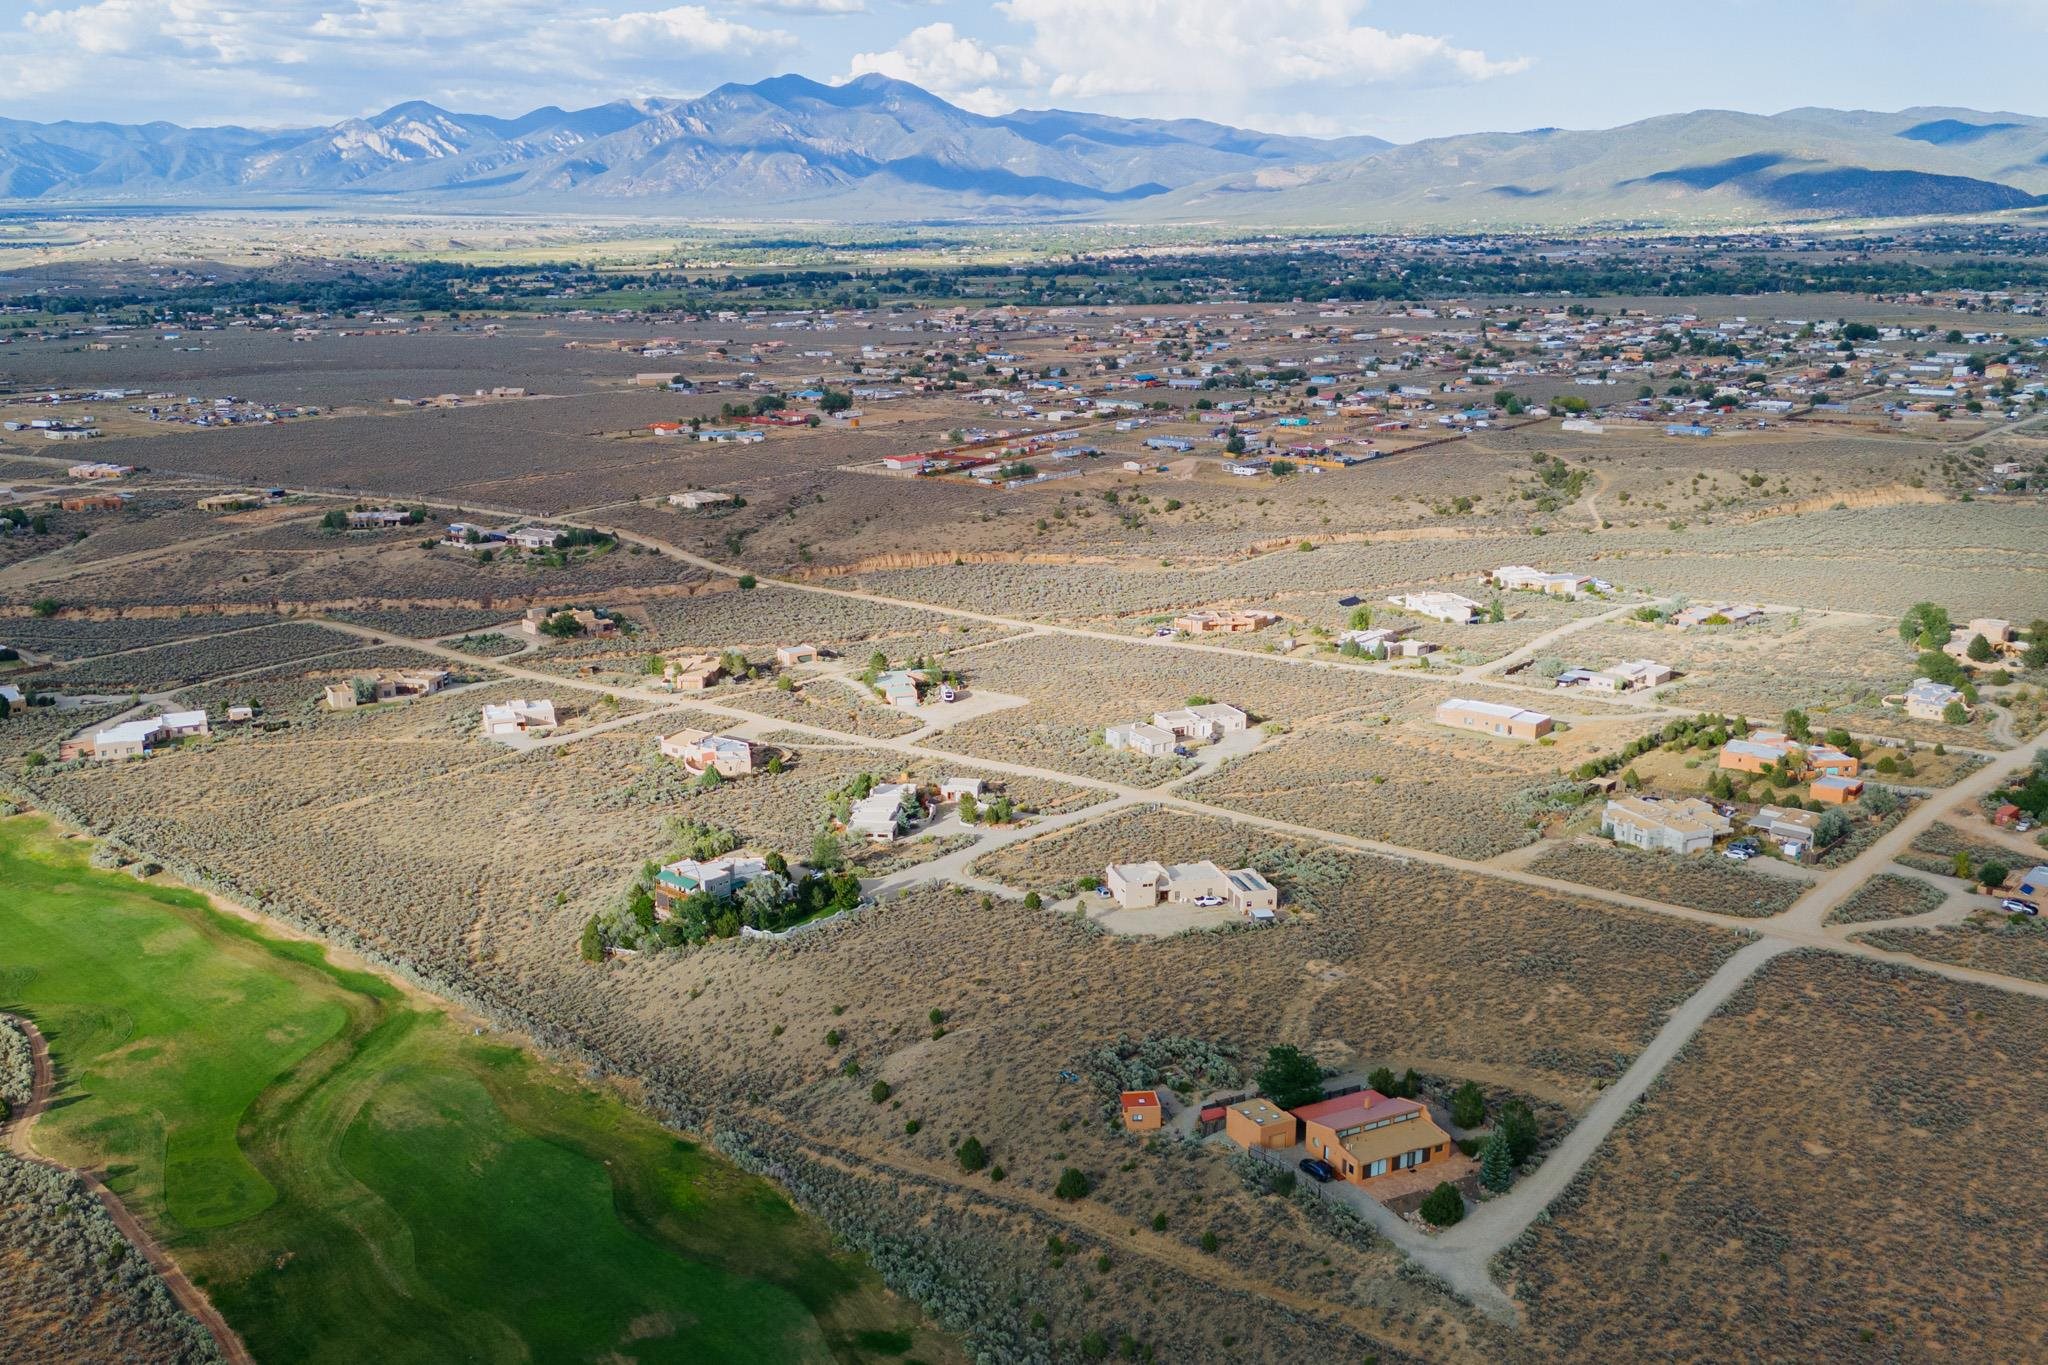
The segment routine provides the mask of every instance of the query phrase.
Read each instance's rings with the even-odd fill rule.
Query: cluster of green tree
[[[1677,718],[1634,740],[1617,752],[1584,762],[1572,770],[1571,777],[1580,781],[1589,781],[1613,774],[1644,754],[1663,746],[1677,750],[1689,748],[1720,748],[1729,738],[1747,736],[1750,728],[1746,718],[1738,716],[1733,721],[1716,713],[1703,713],[1697,716]]]
[[[0,511],[0,519],[17,528],[25,528],[36,535],[47,535],[50,527],[48,515],[40,513],[32,513],[20,506],[11,506]]]
[[[766,307],[878,307],[888,302],[999,301],[1027,305],[1197,303],[1228,295],[1256,302],[1363,300],[1406,301],[1477,294],[1686,295],[1832,292],[1871,293],[2048,286],[2048,263],[2017,243],[1986,240],[1941,253],[1846,250],[1820,260],[1756,246],[1693,241],[1692,250],[1565,257],[1528,245],[1454,243],[1423,251],[1340,243],[1247,244],[1243,251],[1068,257],[1022,264],[970,262],[949,266],[842,267],[732,272],[718,278],[693,278],[665,270],[598,270],[583,265],[515,266],[433,261],[385,266],[359,265],[318,280],[281,268],[201,285],[126,284],[95,293],[21,296],[7,301],[55,315],[135,308],[168,320],[223,313],[257,314],[288,306],[349,317],[364,311],[405,315],[558,309],[567,295],[592,308],[609,304],[697,311],[747,302]]]
[[[779,851],[764,854],[767,871],[740,884],[730,895],[699,892],[671,900],[668,917],[657,914],[657,892],[660,864],[651,860],[644,865],[615,903],[587,920],[579,946],[585,960],[599,961],[609,947],[651,950],[697,945],[713,938],[733,938],[744,927],[773,932],[859,904],[862,892],[857,874],[818,868],[798,878]],[[709,860],[737,850],[742,842],[735,832],[696,822],[678,821],[671,825],[671,847],[666,862],[684,858]]]

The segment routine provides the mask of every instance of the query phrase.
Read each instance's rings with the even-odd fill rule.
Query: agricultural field
[[[1738,917],[1753,918],[1782,913],[1809,886],[1806,880],[1758,871],[1711,856],[1681,858],[1580,839],[1549,849],[1528,866],[1530,871],[1555,878]]]
[[[1538,1359],[1597,1353],[1617,1358],[1692,1357],[1710,1340],[1715,1354],[1768,1359],[1814,1352],[1842,1360],[1933,1359],[1964,1339],[1995,1355],[2022,1359],[2048,1349],[2036,1304],[2047,1289],[2048,1239],[2027,1212],[2047,1191],[2033,1162],[2004,1163],[1995,1181],[1949,1156],[1954,1147],[1998,1146],[2032,1125],[2047,1100],[2042,1001],[1810,951],[1777,959],[1718,1013],[1552,1211],[1506,1257],[1507,1277],[1527,1314],[1528,1348]],[[1728,1096],[1763,1086],[1775,1103],[1730,1105]]]
[[[376,975],[334,964],[319,947],[277,939],[210,908],[202,897],[87,868],[84,846],[19,818],[0,828],[0,859],[17,894],[0,918],[9,971],[0,975],[0,1003],[44,1021],[75,1099],[42,1117],[35,1143],[55,1159],[112,1170],[111,1186],[175,1252],[259,1359],[554,1359],[616,1349],[640,1360],[859,1359],[866,1333],[900,1334],[945,1358],[954,1352],[767,1186],[635,1112],[609,1091],[578,1083],[498,1038],[475,1038],[444,1010]],[[348,1216],[367,1199],[375,1218]]]

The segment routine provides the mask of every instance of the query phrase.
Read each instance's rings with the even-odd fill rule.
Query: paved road
[[[30,1020],[9,1014],[0,1014],[24,1033],[30,1043],[33,1075],[32,1098],[6,1124],[6,1146],[20,1159],[53,1169],[73,1172],[103,1206],[119,1230],[153,1268],[175,1301],[207,1330],[230,1365],[254,1365],[254,1361],[243,1342],[209,1300],[94,1171],[66,1166],[36,1153],[31,1140],[31,1130],[37,1118],[46,1110],[55,1092],[54,1071],[44,1037]]]

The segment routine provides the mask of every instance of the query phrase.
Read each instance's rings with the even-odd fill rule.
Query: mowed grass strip
[[[523,1051],[479,1038],[375,976],[334,967],[317,944],[279,941],[188,892],[89,867],[86,842],[60,839],[41,820],[0,820],[0,1006],[34,1018],[48,1036],[60,1078],[59,1099],[34,1130],[40,1150],[100,1170],[205,1289],[260,1359],[307,1361],[578,1360],[694,1361],[871,1359],[873,1341],[914,1342],[925,1359],[958,1355],[766,1183],[667,1131],[608,1093],[577,1085]]]

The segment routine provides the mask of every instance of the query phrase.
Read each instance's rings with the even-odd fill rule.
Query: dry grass
[[[1871,945],[1927,959],[2025,979],[2048,982],[2048,930],[2036,919],[2013,920],[1986,912],[1956,925],[1924,929],[1879,930],[1863,936]]]
[[[2035,1307],[2048,1291],[2048,1236],[2032,1213],[2048,1191],[2037,1162],[2001,1159],[1995,1179],[1957,1151],[2001,1151],[2035,1127],[2048,1098],[2048,1054],[2042,1002],[1835,956],[1803,953],[1774,962],[1715,1016],[1559,1203],[1510,1255],[1513,1289],[1527,1310],[1528,1348],[1537,1358],[1728,1359],[1930,1360],[1948,1358],[1960,1343],[1996,1359],[2036,1358],[2048,1349],[2048,1331]]]
[[[1884,872],[1873,878],[1827,915],[1827,924],[1860,924],[1896,919],[1928,912],[1940,908],[1947,899],[1947,894],[1939,888],[1917,879]]]
[[[1711,855],[1683,858],[1618,847],[1602,842],[1576,840],[1546,851],[1528,869],[1543,875],[1723,914],[1755,918],[1781,913],[1807,888],[1806,881],[1761,874]]]

